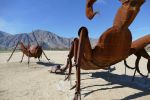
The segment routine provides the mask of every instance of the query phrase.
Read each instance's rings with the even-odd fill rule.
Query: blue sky
[[[0,30],[6,32],[14,34],[30,32],[33,30],[38,29],[46,30],[52,32],[53,32],[61,36],[68,37],[73,37],[77,36],[77,32],[78,30],[81,26],[85,26],[88,28],[89,32],[89,36],[93,38],[97,38],[108,28],[112,26],[112,23],[117,10],[120,7],[121,3],[117,0],[98,0],[94,6],[94,10],[100,12],[99,14],[95,16],[95,18],[91,21],[88,20],[85,15],[85,1],[87,0],[0,0]],[[145,4],[142,7],[140,12],[133,23],[130,27],[134,40],[135,39],[150,33],[150,0],[147,0]]]

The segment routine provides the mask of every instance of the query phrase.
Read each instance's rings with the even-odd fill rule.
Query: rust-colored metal
[[[22,58],[20,62],[21,63],[22,63],[24,55],[26,55],[28,58],[28,65],[29,67],[30,59],[31,57],[38,58],[40,62],[40,57],[42,56],[42,52],[43,53],[48,61],[51,59],[48,59],[48,58],[44,52],[41,46],[39,45],[35,36],[33,32],[33,36],[34,36],[37,43],[37,45],[30,45],[29,38],[28,36],[28,46],[27,47],[20,41],[20,37],[19,40],[16,45],[12,53],[11,52],[11,56],[8,58],[7,62],[10,60],[18,45],[20,44],[20,49],[22,53],[23,53]]]
[[[139,65],[140,60],[142,56],[140,55],[134,55],[137,57],[135,63],[135,67],[131,67],[128,65],[126,60],[124,60],[125,67],[126,67],[133,70],[134,68],[134,71],[135,69],[134,74],[132,78],[132,81],[134,81],[136,72],[137,72],[143,77],[148,78],[148,77],[150,73],[150,59],[146,59],[148,60],[147,65],[147,71],[148,71],[147,75],[145,75],[140,72]],[[146,84],[146,79],[145,82]],[[143,67],[143,66],[142,65],[142,67]],[[126,75],[126,72],[125,73]]]
[[[150,35],[147,35],[143,37],[138,39],[138,40],[133,41],[131,48],[131,51],[129,55],[134,54],[137,58],[135,62],[135,67],[132,67],[128,66],[126,60],[124,60],[124,62],[125,66],[131,69],[135,69],[135,70],[132,80],[133,82],[136,72],[138,72],[141,76],[145,77],[149,77],[148,76],[150,72],[150,66],[149,65],[150,61],[150,57],[146,50],[145,51],[145,47],[149,44],[150,44]],[[139,62],[141,58],[142,57],[148,60],[147,64],[147,68],[148,72],[147,76],[144,75],[140,72],[139,67]]]
[[[148,35],[137,40],[133,42],[132,41],[132,37],[131,32],[128,28],[131,24],[139,12],[142,5],[145,1],[146,0],[119,0],[122,4],[123,5],[119,8],[114,20],[113,25],[113,26],[105,31],[100,37],[95,47],[92,49],[89,38],[88,33],[88,31],[86,27],[81,27],[78,32],[79,36],[79,38],[77,38],[73,41],[72,46],[77,47],[76,49],[71,49],[70,53],[75,57],[76,75],[76,90],[74,100],[76,100],[81,99],[80,92],[80,69],[89,70],[91,70],[104,69],[125,59],[132,54],[134,54],[139,53],[141,57],[146,57],[144,53],[142,52],[141,54],[140,50],[148,44],[150,43],[150,35]],[[96,0],[87,0],[87,4],[89,2],[93,3],[89,6],[86,6],[86,16],[91,20],[94,16],[92,7],[95,1]],[[72,57],[68,57],[68,59],[72,60]],[[78,44],[76,44],[76,41],[78,41]],[[69,70],[69,76],[71,73],[70,72]],[[138,63],[140,61],[137,61],[137,65]],[[73,53],[73,52],[77,52],[78,53]],[[89,13],[92,12],[91,14]],[[73,66],[68,66],[71,67]]]
[[[86,15],[89,20],[92,20],[93,18],[98,12],[94,12],[93,9],[93,4],[98,0],[86,0]]]
[[[42,54],[42,47],[37,45],[32,45],[28,47],[25,47],[23,43],[21,41],[20,43],[20,49],[23,53],[24,54],[29,57],[40,58]]]

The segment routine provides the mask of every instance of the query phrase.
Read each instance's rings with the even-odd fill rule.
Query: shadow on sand
[[[37,64],[42,65],[46,67],[52,67],[63,66],[63,64],[54,63],[50,62],[37,62]],[[55,74],[64,75],[68,75],[64,72],[54,72]],[[52,69],[48,70],[51,74],[52,73],[51,70]]]
[[[108,84],[100,85],[95,85],[87,86],[80,89],[90,88],[88,87],[106,86],[113,85],[109,88],[110,87],[102,88],[100,87],[99,89],[93,90],[89,92],[83,94],[85,97],[89,95],[94,92],[102,90],[115,89],[120,88],[127,87],[135,89],[140,90],[140,92],[130,95],[121,99],[122,100],[127,100],[134,99],[148,95],[150,95],[150,79],[147,79],[146,82],[147,80],[147,84],[144,83],[145,81],[145,79],[141,77],[136,77],[134,82],[131,82],[132,76],[124,75],[119,75],[111,73],[103,72],[95,72],[97,73],[92,73],[91,79],[97,78],[101,78],[109,82]],[[112,86],[114,85],[120,85],[118,86]]]
[[[62,66],[63,64],[54,63],[50,62],[37,62],[37,64],[42,65],[46,67],[58,66],[58,65]]]

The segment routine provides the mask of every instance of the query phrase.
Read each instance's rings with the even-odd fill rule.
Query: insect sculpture
[[[134,71],[135,69],[134,74],[132,78],[132,81],[134,81],[136,72],[138,72],[142,77],[147,78],[149,77],[150,71],[150,60],[148,58],[147,66],[147,70],[148,72],[146,76],[141,73],[139,67],[139,63],[142,56],[138,55],[134,55],[137,57],[135,63],[135,67],[131,67],[128,65],[126,60],[124,60],[125,68],[125,75],[126,73],[126,67],[133,70],[134,68]],[[146,84],[146,79],[145,82]],[[142,65],[142,67],[143,67],[143,66]]]
[[[89,38],[88,33],[88,31],[86,27],[81,27],[78,32],[78,34],[79,38],[75,38],[72,44],[68,57],[67,64],[69,68],[69,72],[70,72],[72,67],[72,63],[71,61],[74,56],[74,62],[75,62],[74,66],[76,67],[76,83],[75,88],[76,86],[74,100],[78,100],[81,99],[80,90],[80,86],[81,82],[80,77],[80,69],[87,70],[91,70],[104,69],[125,59],[132,54],[135,53],[140,50],[148,44],[150,43],[150,37],[148,40],[147,38],[148,36],[143,37],[137,40],[132,43],[132,36],[131,32],[128,27],[129,27],[137,15],[140,10],[141,7],[145,1],[146,0],[119,0],[122,4],[123,5],[119,8],[114,20],[113,25],[113,26],[105,31],[100,37],[97,43],[93,49],[92,49]],[[85,13],[90,16],[86,16],[90,19],[92,19],[92,14],[88,14],[88,12]],[[56,69],[63,72],[65,68],[61,69]],[[145,56],[142,53],[141,56]],[[91,11],[89,11],[93,13],[95,12]],[[89,3],[85,4],[88,5]],[[94,0],[89,0],[92,1]]]
[[[150,40],[150,35],[146,35],[146,36],[137,40],[132,43],[132,48],[131,46],[132,50],[131,54],[133,54],[137,57],[135,63],[135,67],[131,67],[128,65],[126,60],[124,60],[125,67],[129,68],[130,69],[135,69],[134,74],[132,80],[133,82],[136,72],[138,72],[141,76],[146,77],[148,77],[150,72],[150,57],[146,50],[145,49],[145,48],[148,44]],[[148,73],[147,76],[143,75],[140,71],[139,67],[139,63],[141,58],[142,57],[148,60],[147,65],[147,69]],[[143,44],[141,44],[141,41],[145,41],[145,43]],[[133,48],[136,47],[136,49]],[[125,73],[126,75],[126,70]],[[137,47],[138,46],[140,47]]]
[[[33,37],[35,38],[37,45],[30,45],[29,38],[29,37],[27,34],[28,40],[28,46],[26,47],[20,40],[21,40],[19,36],[19,40],[17,43],[10,56],[7,61],[7,62],[10,61],[10,60],[12,56],[19,44],[20,44],[20,49],[22,53],[23,53],[22,58],[20,62],[21,63],[22,63],[24,55],[26,55],[28,58],[28,67],[30,62],[30,57],[38,58],[40,62],[40,57],[42,56],[42,52],[48,61],[51,59],[48,59],[48,58],[42,48],[42,46],[40,46],[38,42],[34,33],[33,31]]]

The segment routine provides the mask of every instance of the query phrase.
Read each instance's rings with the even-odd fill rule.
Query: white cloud
[[[1,18],[0,19],[0,29],[2,29],[7,26],[5,25],[7,24],[6,21]]]
[[[11,24],[2,18],[0,18],[0,29],[1,31],[10,32],[10,28]]]
[[[138,28],[139,31],[150,30],[150,26],[146,26],[144,27]]]
[[[15,34],[16,34],[16,32],[19,27],[17,24],[19,23],[8,21],[0,17],[0,30],[8,33]]]

